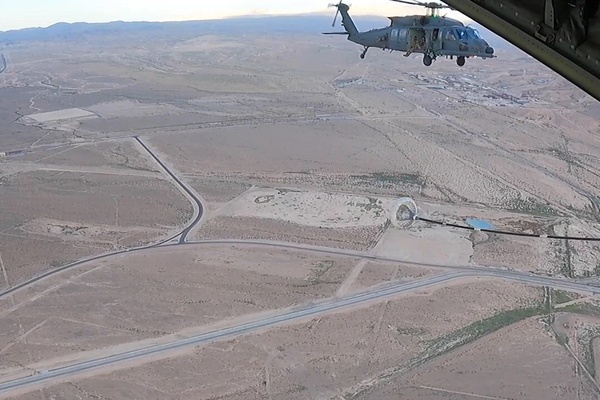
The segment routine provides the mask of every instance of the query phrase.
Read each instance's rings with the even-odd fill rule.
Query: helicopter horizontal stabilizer
[[[321,34],[328,35],[349,35],[349,33],[347,32],[326,32]]]

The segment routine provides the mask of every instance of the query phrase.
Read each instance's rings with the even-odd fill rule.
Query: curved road
[[[187,236],[192,229],[201,221],[204,214],[204,208],[203,203],[199,195],[192,189],[187,186],[170,168],[166,166],[164,162],[141,140],[139,136],[135,136],[134,138],[149,154],[166,173],[169,176],[174,180],[179,187],[188,197],[191,201],[194,209],[194,216],[188,225],[180,234],[179,243],[181,244],[187,242]]]
[[[542,281],[544,285],[563,288],[572,287],[576,291],[594,292],[600,288],[585,281],[576,281],[565,279],[540,276],[528,273],[484,266],[462,265],[446,265],[416,262],[400,258],[374,255],[367,252],[287,242],[247,239],[221,239],[193,241],[183,243],[167,244],[171,240],[181,235],[177,234],[158,243],[96,256],[72,263],[47,272],[0,292],[0,299],[5,297],[34,284],[46,278],[69,269],[80,267],[88,263],[120,255],[125,253],[136,254],[143,251],[159,247],[163,248],[182,245],[187,246],[232,245],[290,249],[317,253],[351,257],[386,262],[397,262],[407,265],[446,269],[453,269],[475,273],[493,272],[507,279],[514,279],[518,280],[526,277],[535,278]]]
[[[133,138],[141,145],[156,162],[166,175],[172,178],[181,191],[185,194],[193,205],[194,213],[191,220],[184,229],[180,232],[156,243],[142,246],[115,251],[90,257],[55,268],[4,290],[0,291],[0,299],[13,294],[44,279],[69,269],[80,267],[88,263],[128,253],[138,252],[158,247],[163,247],[173,240],[178,238],[178,244],[183,244],[187,243],[187,236],[191,230],[195,228],[202,220],[205,216],[204,211],[205,210],[202,199],[180,179],[176,175],[139,137]]]

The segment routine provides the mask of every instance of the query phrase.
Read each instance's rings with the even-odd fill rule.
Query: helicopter
[[[387,27],[363,32],[359,32],[348,12],[350,7],[341,1],[337,4],[329,4],[329,7],[336,7],[337,9],[332,26],[334,28],[339,13],[342,17],[342,22],[345,32],[328,32],[324,35],[348,35],[347,39],[365,47],[359,58],[364,59],[369,48],[381,48],[382,50],[399,51],[405,52],[404,56],[408,57],[413,53],[422,53],[424,66],[430,66],[438,56],[444,56],[451,59],[456,56],[456,62],[459,67],[465,66],[466,58],[477,57],[485,59],[495,57],[494,50],[480,35],[477,30],[465,25],[460,21],[443,16],[439,17],[439,9],[453,9],[449,6],[434,2],[425,3],[416,1],[396,0],[391,1],[428,8],[426,15],[418,15],[398,17],[388,17],[392,23]]]

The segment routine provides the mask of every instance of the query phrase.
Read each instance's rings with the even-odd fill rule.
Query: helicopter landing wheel
[[[425,66],[429,66],[431,65],[433,60],[432,59],[429,55],[425,55],[423,58],[423,63]]]
[[[363,59],[364,59],[368,50],[368,47],[365,47],[364,51],[361,53],[360,58]]]
[[[364,59],[365,58],[365,54],[363,53],[361,53],[360,56],[361,59]]]
[[[462,67],[463,66],[464,66],[466,61],[464,56],[458,56],[456,61],[458,66]]]

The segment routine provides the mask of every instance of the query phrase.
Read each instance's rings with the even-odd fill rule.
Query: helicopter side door
[[[432,48],[432,52],[437,55],[440,50],[442,50],[443,44],[443,38],[442,34],[444,32],[442,31],[438,28],[434,28],[431,33]]]
[[[412,52],[417,52],[421,53],[425,51],[426,43],[426,37],[424,29],[413,28],[409,28],[405,43],[406,49]]]
[[[408,29],[403,27],[394,27],[391,31],[388,45],[390,49],[398,51],[406,51],[406,46]]]

